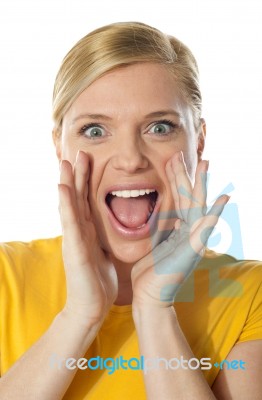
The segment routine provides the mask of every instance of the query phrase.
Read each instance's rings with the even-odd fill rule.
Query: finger
[[[207,174],[209,163],[207,160],[204,160],[199,162],[197,166],[195,180],[195,184],[193,190],[193,194],[194,202],[195,200],[197,206],[204,207],[206,206],[207,189],[206,186],[207,178]]]
[[[74,244],[78,244],[81,234],[79,227],[79,222],[78,213],[75,207],[72,192],[68,186],[64,184],[58,184],[59,198],[59,210],[64,239],[73,243]]]
[[[176,214],[179,219],[183,219],[183,217],[180,211],[180,206],[178,190],[177,189],[175,176],[172,165],[172,159],[171,159],[167,162],[166,167],[166,172],[168,180],[170,184],[171,191],[172,193],[175,206],[175,210]]]
[[[189,216],[189,223],[191,227],[198,219],[203,217],[206,213],[207,186],[206,187],[207,179],[208,161],[204,160],[199,162],[197,166],[195,178],[195,182],[192,194],[192,202],[190,211]]]
[[[88,157],[83,151],[79,151],[77,155],[76,160],[74,167],[74,180],[75,186],[76,200],[79,212],[80,221],[90,218],[90,211],[88,201],[88,189],[89,167],[89,162]]]
[[[230,197],[226,195],[221,195],[216,201],[210,210],[207,215],[198,220],[192,228],[190,238],[190,242],[191,246],[196,253],[200,253],[203,248],[206,244],[213,230],[216,225],[223,210]]]
[[[218,221],[219,217],[221,214],[225,206],[229,200],[230,198],[230,196],[223,194],[223,195],[219,197],[209,211],[207,215],[214,218],[214,220]]]
[[[179,207],[184,220],[186,221],[187,219],[188,212],[191,206],[192,198],[192,186],[187,170],[186,166],[182,152],[177,152],[174,156],[171,161],[171,165],[173,169],[175,175],[176,189],[178,193],[179,199]]]
[[[75,188],[74,179],[73,170],[72,166],[70,162],[66,160],[62,160],[60,164],[60,184],[65,185],[69,188],[70,192],[70,196],[74,204],[74,207],[76,204],[76,199]]]

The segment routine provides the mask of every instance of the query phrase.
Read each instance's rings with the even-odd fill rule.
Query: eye
[[[161,136],[167,135],[173,132],[176,126],[172,121],[168,121],[164,120],[163,121],[159,121],[153,124],[150,128],[148,132],[151,133]]]
[[[96,124],[90,124],[83,126],[80,131],[80,133],[87,137],[92,139],[104,137],[105,136],[105,132],[104,129],[100,126]]]

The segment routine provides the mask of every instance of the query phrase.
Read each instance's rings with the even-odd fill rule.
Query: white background
[[[235,188],[232,192],[231,202],[236,203],[239,211],[245,258],[262,259],[262,247],[260,229],[262,221],[261,204],[261,183],[262,159],[261,155],[262,75],[262,26],[261,22],[262,10],[261,1],[249,0],[230,1],[226,0],[136,0],[128,1],[38,0],[1,0],[0,7],[0,175],[1,182],[0,203],[0,241],[20,240],[25,241],[37,238],[60,235],[57,191],[58,167],[51,138],[52,123],[51,116],[51,102],[53,83],[62,58],[76,41],[93,29],[112,22],[135,20],[150,24],[169,34],[176,36],[191,48],[199,63],[204,106],[203,115],[207,121],[208,135],[205,158],[210,160],[210,201],[232,182]],[[222,222],[223,248],[218,250],[227,251],[230,241],[230,223]]]

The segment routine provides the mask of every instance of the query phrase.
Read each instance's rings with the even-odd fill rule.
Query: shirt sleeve
[[[262,282],[259,286],[251,303],[250,310],[246,320],[245,324],[237,342],[238,343],[247,341],[254,340],[262,339]]]

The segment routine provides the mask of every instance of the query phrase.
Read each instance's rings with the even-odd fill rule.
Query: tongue
[[[146,195],[133,198],[122,198],[114,196],[111,201],[110,207],[116,219],[123,225],[129,228],[138,228],[146,223],[152,211],[151,202],[149,196]]]

